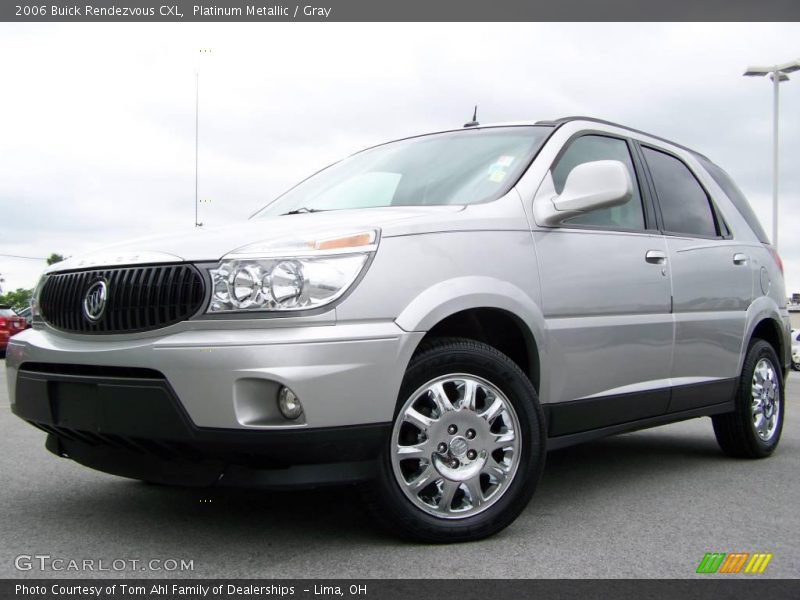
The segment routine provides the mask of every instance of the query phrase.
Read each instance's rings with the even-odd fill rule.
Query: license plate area
[[[103,407],[99,397],[99,386],[95,384],[57,381],[48,381],[47,386],[47,394],[52,423],[57,426],[92,431],[99,431],[102,418]]]
[[[13,412],[24,419],[40,425],[81,432],[117,435],[148,439],[185,439],[194,436],[190,422],[178,406],[165,382],[157,380],[107,377],[95,379],[79,376],[46,374],[19,370],[18,375]]]

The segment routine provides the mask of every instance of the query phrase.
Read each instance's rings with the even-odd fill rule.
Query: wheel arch
[[[504,281],[488,277],[462,277],[441,282],[417,296],[407,307],[396,320],[397,324],[406,331],[421,331],[426,333],[419,344],[432,337],[461,337],[489,344],[510,357],[527,374],[538,393],[542,385],[542,378],[546,372],[542,367],[544,342],[544,321],[541,311],[532,298],[517,286]]]
[[[773,347],[781,362],[780,368],[785,370],[784,357],[785,343],[781,334],[781,328],[778,322],[771,318],[765,318],[758,322],[755,326],[750,336],[748,345],[755,339],[760,339],[765,341]]]
[[[789,341],[789,325],[785,323],[778,308],[772,302],[768,302],[769,298],[763,297],[753,303],[748,311],[748,325],[742,348],[739,364],[739,371],[741,371],[746,353],[753,339],[762,339],[770,344],[778,356],[780,363],[780,367],[784,372],[789,365],[791,359],[790,352],[791,345]]]

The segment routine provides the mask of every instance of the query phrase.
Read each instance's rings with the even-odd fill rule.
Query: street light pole
[[[773,88],[773,244],[776,250],[778,249],[778,206],[779,184],[779,86],[781,79],[777,72],[772,72]]]
[[[780,83],[789,79],[787,74],[795,71],[800,70],[800,59],[786,64],[767,67],[749,67],[743,75],[748,76],[765,76],[769,75],[773,82],[773,212],[772,244],[777,252],[778,246],[778,206],[779,184],[779,87]]]
[[[195,130],[195,208],[194,227],[201,227],[203,224],[199,220],[199,188],[198,184],[199,174],[199,163],[198,159],[199,153],[199,78],[200,64],[202,57],[211,53],[211,48],[201,48],[199,51],[201,58],[198,62],[195,74],[196,83]]]

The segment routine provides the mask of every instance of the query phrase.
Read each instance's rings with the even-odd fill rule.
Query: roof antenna
[[[471,121],[464,124],[463,126],[464,128],[475,127],[479,126],[480,124],[477,120],[477,105],[475,105],[474,110],[473,116]]]

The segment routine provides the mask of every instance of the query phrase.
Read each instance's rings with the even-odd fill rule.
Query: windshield
[[[551,127],[533,126],[517,126],[466,130],[415,137],[378,146],[356,154],[321,171],[297,185],[253,216],[259,218],[297,212],[395,206],[454,205],[474,204],[496,199],[507,192],[528,165],[550,132]]]

